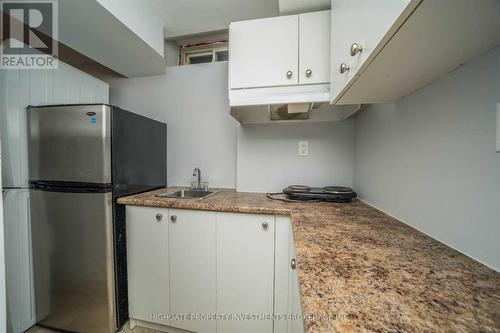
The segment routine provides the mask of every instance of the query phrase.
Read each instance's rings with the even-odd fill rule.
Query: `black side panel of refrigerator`
[[[113,198],[114,231],[115,269],[115,290],[116,304],[117,326],[119,330],[129,318],[128,294],[127,271],[127,258],[126,235],[126,211],[125,206],[116,203],[116,198]]]
[[[122,326],[128,318],[128,297],[127,274],[126,221],[125,206],[116,203],[117,198],[166,186],[167,163],[166,150],[167,133],[166,124],[144,117],[116,107],[112,107],[112,169],[114,228],[115,252],[116,294],[118,328]]]
[[[152,189],[166,186],[166,124],[126,111],[116,107],[112,107],[112,181],[115,193],[119,197],[137,193]]]

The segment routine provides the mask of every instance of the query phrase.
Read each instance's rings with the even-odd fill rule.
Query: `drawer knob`
[[[357,54],[362,52],[363,48],[362,45],[356,44],[358,43],[353,43],[351,46],[350,52],[351,56],[353,56],[357,55]]]
[[[348,71],[350,70],[350,66],[345,63],[342,63],[340,66],[340,73],[343,74]]]
[[[291,263],[290,265],[293,270],[297,269],[296,268],[296,259],[294,258],[295,259],[291,259]]]
[[[174,223],[177,221],[177,216],[176,215],[172,215],[170,218],[171,222]]]
[[[262,228],[265,229],[269,228],[268,227],[268,222],[263,222],[262,224]]]
[[[159,223],[161,221],[163,216],[161,215],[163,214],[158,214],[156,215],[156,219]]]
[[[293,74],[292,71],[288,71],[286,72],[286,76],[289,80],[291,78]]]
[[[306,76],[309,77],[312,75],[312,70],[311,69],[307,69],[305,72]]]

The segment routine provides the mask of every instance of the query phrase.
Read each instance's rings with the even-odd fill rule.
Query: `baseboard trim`
[[[136,319],[130,318],[129,323],[129,324],[130,329],[134,329],[137,326],[158,331],[170,333],[191,333],[193,332],[165,325]]]

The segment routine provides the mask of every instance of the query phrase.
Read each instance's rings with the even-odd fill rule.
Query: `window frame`
[[[225,51],[229,52],[229,47],[228,42],[220,42],[208,44],[189,46],[181,47],[180,52],[180,65],[191,65],[190,60],[192,57],[212,55],[212,62],[217,62],[226,61],[228,60],[223,60],[217,61],[217,53]],[[204,63],[210,63],[209,61]]]

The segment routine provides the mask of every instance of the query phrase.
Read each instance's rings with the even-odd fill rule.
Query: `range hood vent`
[[[341,121],[352,115],[360,109],[360,105],[331,105],[328,103],[283,103],[279,104],[260,105],[242,106],[235,106],[231,107],[230,112],[233,117],[242,124],[276,123],[285,122],[312,122],[335,121]]]
[[[289,104],[273,105],[269,105],[270,120],[274,121],[285,120],[307,120],[310,116],[310,112],[312,108],[313,103],[301,103],[297,104]]]

